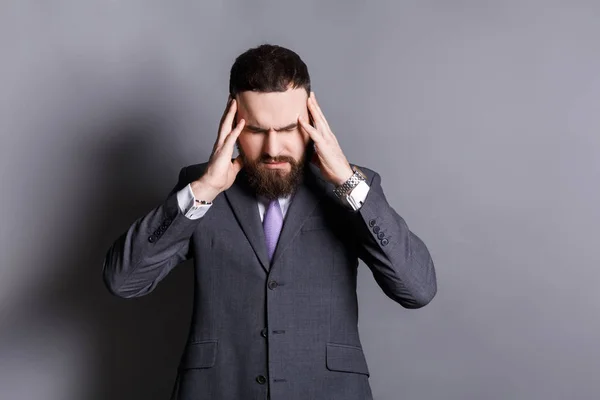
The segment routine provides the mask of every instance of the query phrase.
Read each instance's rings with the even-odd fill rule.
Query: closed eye
[[[296,131],[298,127],[298,123],[293,123],[286,126],[280,128],[276,128],[275,131],[278,132],[292,132]],[[255,133],[264,133],[268,132],[268,129],[266,129],[259,127],[251,125],[246,125],[245,129],[250,132]]]

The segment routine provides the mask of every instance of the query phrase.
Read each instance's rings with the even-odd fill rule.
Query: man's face
[[[309,138],[308,134],[302,131],[298,123],[298,117],[308,118],[307,100],[308,96],[305,90],[301,89],[289,89],[285,92],[277,92],[265,93],[246,91],[237,95],[238,107],[236,124],[242,117],[246,122],[245,127],[238,139],[238,148],[244,160],[244,166],[246,170],[251,184],[258,194],[271,199],[292,194],[301,180],[305,153]]]

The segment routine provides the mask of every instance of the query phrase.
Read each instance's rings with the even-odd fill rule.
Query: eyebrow
[[[280,128],[275,128],[274,130],[278,132],[280,131],[284,131],[293,129],[297,127],[299,125],[295,122]],[[253,131],[258,132],[267,132],[269,129],[256,126],[252,125],[247,125],[246,128]]]

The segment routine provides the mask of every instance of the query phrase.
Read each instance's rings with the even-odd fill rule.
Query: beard
[[[271,157],[266,154],[261,155],[257,160],[250,160],[243,151],[243,149],[238,145],[238,150],[243,161],[244,169],[248,178],[248,183],[258,196],[262,196],[270,200],[274,200],[281,197],[286,197],[292,195],[303,180],[305,161],[305,152],[299,161],[287,156]],[[288,162],[291,167],[289,172],[276,169],[270,169],[265,167],[266,162]]]

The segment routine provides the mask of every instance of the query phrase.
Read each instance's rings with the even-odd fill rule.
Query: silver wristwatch
[[[362,181],[366,181],[366,176],[357,167],[353,166],[352,169],[354,173],[348,180],[334,189],[334,193],[338,198],[343,199],[343,197],[349,194],[352,190],[355,187]]]
[[[350,206],[354,210],[358,210],[362,206],[361,202],[357,201],[357,197],[364,199],[366,193],[361,193],[369,190],[366,181],[366,177],[362,171],[353,165],[352,169],[354,173],[348,180],[334,189],[334,194],[342,201]],[[357,196],[353,196],[353,194],[356,190],[360,190],[362,192]]]

